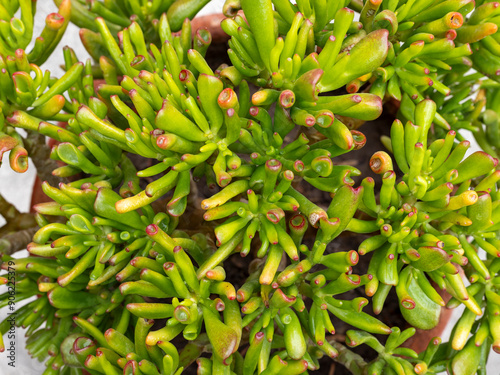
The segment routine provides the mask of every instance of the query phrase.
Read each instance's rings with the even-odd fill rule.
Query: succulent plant
[[[32,36],[35,1],[0,1],[0,108],[0,155],[10,150],[10,165],[17,172],[25,172],[30,154],[50,201],[34,205],[34,214],[20,214],[2,197],[0,212],[9,222],[0,230],[3,273],[0,282],[9,289],[0,296],[0,308],[11,307],[14,288],[16,303],[32,298],[16,310],[16,325],[27,328],[27,349],[34,358],[47,363],[45,374],[181,374],[196,366],[199,374],[299,374],[320,370],[329,362],[342,364],[352,374],[485,374],[490,348],[500,354],[500,198],[498,184],[500,40],[497,31],[500,20],[500,3],[468,0],[346,0],[225,0],[221,27],[228,37],[227,64],[209,65],[211,35],[207,29],[193,30],[190,20],[208,1],[79,1],[56,1],[60,13],[49,17],[31,52],[25,51]],[[54,51],[69,21],[81,28],[80,37],[92,58],[82,63],[70,47],[63,48],[65,74],[59,79],[38,67]],[[403,345],[417,330],[429,330],[438,325],[442,308],[454,308],[466,306],[447,343],[435,336],[421,354]],[[346,155],[359,160],[358,150],[374,141],[363,134],[363,124],[381,117],[391,118],[380,141],[386,147],[354,165],[345,162]],[[406,328],[379,318],[393,286]],[[353,328],[345,331],[345,344],[334,334],[339,322]],[[364,359],[354,348],[365,344],[377,353]],[[463,130],[470,131],[482,150],[468,153],[471,144]],[[9,319],[0,323],[0,349],[4,349],[2,336],[11,328]],[[341,240],[348,235],[361,238],[356,250]],[[366,163],[381,181],[362,175],[361,165]],[[31,255],[18,259],[11,255],[25,246]],[[234,257],[244,257],[240,270],[232,270]],[[357,263],[368,257],[366,271]],[[51,160],[42,164],[42,152]],[[366,308],[371,299],[373,313]]]

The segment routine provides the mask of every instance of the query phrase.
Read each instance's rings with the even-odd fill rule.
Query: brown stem
[[[0,215],[4,217],[6,221],[6,224],[0,228],[0,237],[12,232],[15,232],[29,228],[36,225],[36,222],[33,215],[28,213],[20,213],[14,205],[9,202],[0,194]]]
[[[13,205],[9,202],[0,194],[0,215],[2,216],[8,221],[12,220],[19,215],[20,215],[20,212],[16,209],[14,205]]]
[[[340,343],[334,340],[329,340],[330,344],[339,352],[339,355],[333,360],[339,363],[346,367],[353,375],[362,375],[367,365],[367,364],[361,356],[351,351],[347,347]]]
[[[39,228],[36,226],[26,229],[22,230],[6,235],[0,239],[0,252],[7,255],[10,255],[18,251],[26,249],[27,245],[31,242],[34,234]]]
[[[38,133],[32,132],[30,131],[24,142],[25,147],[27,150],[31,159],[35,165],[39,178],[43,181],[47,181],[52,186],[57,186],[61,182],[68,182],[68,179],[57,177],[52,175],[52,171],[59,167],[59,166],[55,160],[50,159],[50,150],[45,141],[45,136]]]
[[[8,234],[30,228],[37,225],[34,214],[29,213],[22,213],[17,216],[13,219],[8,220],[4,226],[0,228],[0,238]]]

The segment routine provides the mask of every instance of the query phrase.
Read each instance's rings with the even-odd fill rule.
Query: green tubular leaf
[[[453,374],[460,375],[472,375],[476,372],[481,358],[480,354],[481,350],[481,346],[476,346],[474,342],[474,338],[472,336],[468,341],[464,349],[458,352],[454,357],[451,363],[451,369],[453,372]]]
[[[208,336],[213,348],[213,352],[217,358],[224,362],[237,350],[238,336],[234,330],[222,322],[218,316],[208,307],[202,306],[204,321]]]
[[[325,299],[328,305],[328,310],[338,318],[355,327],[368,332],[376,334],[382,334],[386,335],[391,333],[392,331],[389,327],[384,324],[377,319],[367,314],[362,312],[358,312],[336,307],[329,302],[330,297],[326,297]]]
[[[381,65],[385,61],[388,51],[388,31],[384,29],[373,31],[369,34],[353,47],[349,54],[340,59],[331,70],[326,71],[318,85],[321,92],[330,91],[341,87],[356,78],[373,71]],[[360,63],[352,64],[353,60]]]
[[[420,287],[415,279],[412,276],[407,288],[408,293],[415,303],[415,307],[411,309],[401,308],[401,311],[405,320],[413,326],[422,329],[429,329],[433,328],[438,324],[441,310],[441,306],[431,300]]]
[[[272,5],[271,0],[242,0],[241,5],[251,29],[253,32],[261,58],[267,69],[271,72],[270,59],[271,51],[275,44],[274,21]]]
[[[140,230],[144,230],[145,226],[140,217],[140,216],[136,211],[132,211],[124,213],[118,213],[115,208],[116,203],[122,198],[116,193],[108,188],[102,188],[98,191],[94,205],[94,208],[97,214],[101,216],[133,227]]]
[[[302,326],[296,314],[289,308],[284,308],[286,309],[281,309],[280,315],[282,319],[285,314],[289,317],[289,322],[285,324],[284,333],[285,347],[289,356],[293,359],[297,360],[302,358],[305,353],[307,349],[306,343],[302,331]]]

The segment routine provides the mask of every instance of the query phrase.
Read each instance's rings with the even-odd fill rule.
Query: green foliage
[[[47,363],[45,374],[133,374],[180,374],[196,360],[199,374],[298,374],[319,369],[321,357],[325,355],[347,367],[353,374],[436,374],[447,370],[454,374],[484,374],[490,347],[500,353],[500,196],[498,186],[500,40],[496,29],[500,19],[498,3],[466,0],[350,1],[226,0],[221,27],[228,36],[230,66],[211,67],[205,58],[212,38],[208,30],[192,30],[190,20],[208,1],[68,1],[56,1],[61,15],[48,16],[46,28],[30,53],[23,52],[31,38],[34,2],[0,1],[0,155],[10,150],[10,165],[16,172],[26,171],[28,152],[23,144],[38,133],[54,140],[49,157],[60,164],[50,173],[62,181],[57,187],[45,182],[42,189],[51,201],[34,206],[37,229],[27,247],[31,255],[18,260],[4,254],[2,269],[16,273],[16,301],[37,297],[17,311],[16,324],[27,328],[27,347],[33,357]],[[381,176],[381,184],[367,176],[354,188],[360,170],[335,158],[362,148],[368,140],[358,129],[364,122],[377,119],[384,111],[395,118],[382,140],[388,151],[377,151],[368,162],[373,172]],[[63,49],[65,73],[59,80],[38,68],[55,47],[71,17],[92,59],[82,64],[69,46]],[[435,337],[421,354],[402,346],[419,328],[426,330],[437,326],[443,306],[451,308],[466,305],[448,344]],[[394,286],[403,318],[413,327],[402,330],[376,318]],[[248,277],[235,282],[229,259],[237,253],[248,260]],[[341,248],[339,237],[349,233],[367,235],[357,250]],[[377,352],[375,360],[366,361],[348,348],[366,344]],[[357,329],[347,331],[345,346],[333,338],[338,320]],[[368,298],[350,298],[344,293],[364,287],[375,314],[364,311]],[[483,151],[472,152],[462,130],[471,130]],[[367,274],[356,274],[360,256],[370,256]],[[9,306],[8,292],[1,295],[0,307]],[[0,322],[0,334],[8,332],[9,321]],[[147,167],[137,167],[132,159],[148,160]],[[13,240],[5,236],[0,245],[4,251]],[[9,285],[9,273],[0,276],[0,284]],[[20,7],[22,20],[12,18]],[[23,137],[15,129],[28,130]],[[452,295],[446,304],[442,294]]]

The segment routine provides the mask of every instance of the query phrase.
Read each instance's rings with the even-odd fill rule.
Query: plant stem
[[[47,181],[52,186],[57,186],[61,182],[69,182],[66,178],[57,177],[52,175],[52,171],[59,167],[59,166],[55,160],[50,159],[50,149],[45,140],[45,136],[28,130],[28,137],[25,139],[24,144],[37,170],[37,173],[41,181]]]
[[[37,225],[33,215],[29,213],[20,213],[14,205],[9,202],[0,194],[0,215],[3,216],[6,221],[6,224],[0,228],[0,237],[10,233],[25,230]]]
[[[0,215],[4,217],[6,221],[9,221],[15,219],[20,213],[16,208],[16,207],[9,202],[0,194]]]
[[[0,252],[7,255],[10,255],[18,251],[26,249],[27,245],[32,241],[32,238],[35,232],[39,229],[37,225],[33,227],[5,235],[4,237],[0,239]]]

